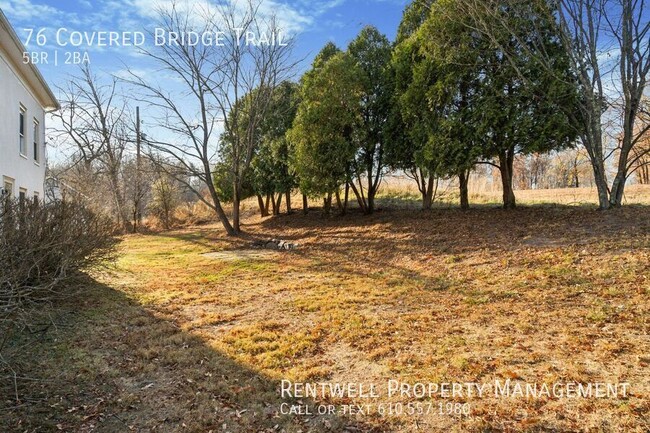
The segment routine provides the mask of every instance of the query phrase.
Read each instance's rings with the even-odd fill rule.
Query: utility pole
[[[141,222],[142,214],[142,199],[141,176],[141,145],[140,114],[139,105],[136,108],[136,186],[135,197],[136,203],[135,203],[134,233],[136,233]]]

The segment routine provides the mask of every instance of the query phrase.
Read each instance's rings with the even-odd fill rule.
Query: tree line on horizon
[[[648,152],[638,146],[648,127],[639,128],[640,116],[647,112],[642,100],[648,66],[646,33],[648,24],[634,14],[635,3],[619,1],[621,16],[616,16],[615,2],[564,1],[560,2],[534,1],[529,2],[450,0],[416,0],[406,8],[393,44],[373,26],[365,27],[343,52],[331,42],[324,46],[298,84],[282,83],[279,92],[285,96],[272,110],[284,114],[284,129],[278,130],[277,121],[271,113],[272,135],[262,132],[257,157],[253,162],[251,194],[268,195],[287,193],[297,186],[305,195],[324,196],[324,210],[329,211],[333,196],[343,195],[346,203],[350,189],[364,213],[373,213],[375,193],[386,170],[402,170],[417,182],[424,210],[430,208],[436,179],[457,177],[461,208],[468,208],[468,175],[477,164],[492,164],[501,174],[504,208],[516,207],[513,189],[513,167],[516,155],[540,154],[582,145],[586,147],[594,173],[601,209],[620,206],[625,182],[635,168],[644,173],[639,156]],[[595,46],[585,49],[580,40],[595,24],[581,21],[586,16],[608,23],[614,36],[620,31],[621,59],[622,102],[604,93],[596,60],[578,57],[602,50],[602,40],[587,40]],[[592,124],[616,104],[621,104],[622,130],[618,139],[619,158],[615,180],[610,188],[605,177],[605,124],[596,129]],[[567,21],[571,18],[581,27],[573,28]]]
[[[290,212],[292,191],[300,190],[305,210],[308,198],[322,197],[325,212],[330,213],[334,199],[343,213],[352,197],[364,213],[372,213],[383,176],[389,172],[403,172],[416,181],[424,209],[430,209],[438,179],[457,179],[461,209],[469,208],[468,179],[477,164],[488,164],[500,172],[504,208],[517,206],[512,183],[516,156],[535,155],[581,146],[586,150],[598,193],[600,210],[621,206],[626,181],[633,172],[645,173],[649,148],[643,146],[650,123],[641,121],[648,113],[644,93],[649,66],[648,23],[640,4],[629,0],[528,0],[415,0],[406,7],[393,43],[373,26],[364,27],[345,49],[326,43],[298,82],[292,79],[296,64],[291,57],[292,40],[287,46],[247,47],[232,41],[215,51],[213,47],[162,46],[144,53],[185,84],[189,110],[164,89],[133,72],[123,81],[134,88],[132,98],[145,102],[159,112],[154,124],[177,138],[173,140],[149,137],[146,141],[150,163],[175,182],[180,183],[215,212],[230,235],[240,233],[240,202],[256,196],[262,215],[278,213],[283,199]],[[263,16],[251,1],[246,12],[224,4],[211,11],[201,11],[206,30],[219,23],[252,30],[277,26],[276,20]],[[110,123],[123,123],[126,110],[104,109],[117,115],[99,126],[94,150],[110,148],[120,130]],[[189,11],[174,7],[160,11],[159,25],[174,31],[187,31]],[[65,132],[72,136],[85,115],[72,104],[63,104],[61,118],[71,119]],[[83,81],[67,95],[78,105],[86,87],[92,87],[93,77],[87,70]],[[114,104],[112,94],[96,89],[100,97],[86,97],[90,105]],[[614,181],[607,180],[607,167],[613,154],[616,159]],[[233,217],[226,216],[222,203],[233,203]],[[222,131],[217,132],[216,123],[223,123]],[[606,81],[617,83],[609,90]]]

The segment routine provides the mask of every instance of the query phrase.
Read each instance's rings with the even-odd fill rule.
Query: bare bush
[[[151,215],[159,220],[163,228],[167,230],[171,228],[173,224],[173,214],[180,201],[180,187],[174,178],[162,176],[152,183],[151,190],[152,197],[148,207]]]
[[[105,263],[112,258],[117,240],[113,235],[115,227],[109,218],[95,214],[79,203],[61,202],[45,205],[27,200],[19,201],[5,199],[0,204],[0,328],[5,337],[13,327],[29,325],[31,314],[47,308],[55,299],[74,294],[74,284],[68,284],[80,275],[80,271],[87,270]]]

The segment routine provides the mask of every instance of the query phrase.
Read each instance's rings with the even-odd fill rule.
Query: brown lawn
[[[157,234],[125,236],[115,271],[89,279],[82,296],[56,308],[48,332],[20,334],[6,350],[15,374],[5,367],[0,395],[0,431],[195,432],[321,431],[450,432],[650,432],[650,208],[636,205],[603,213],[582,207],[545,206],[506,211],[488,206],[465,212],[449,209],[426,212],[411,210],[383,210],[374,215],[323,216],[318,212],[246,221],[244,238],[227,238],[218,226],[204,226]],[[628,395],[605,398],[567,398],[482,395],[421,398],[411,395],[386,396],[389,379],[406,383],[503,383],[509,378],[513,384],[629,383]],[[282,399],[279,392],[279,380],[375,384],[380,398],[322,398]],[[316,408],[321,404],[370,404],[369,414],[282,415],[282,402]],[[298,243],[298,250],[282,252],[250,251],[254,240],[276,238]],[[452,413],[462,408],[470,414]]]

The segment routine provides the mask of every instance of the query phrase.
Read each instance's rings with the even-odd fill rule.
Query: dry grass
[[[552,206],[505,211],[486,207],[464,212],[454,210],[416,211],[384,210],[371,217],[353,214],[326,218],[315,212],[263,219],[251,216],[244,227],[248,236],[238,239],[227,238],[217,226],[204,226],[155,235],[125,237],[117,270],[91,286],[87,298],[68,307],[74,314],[63,321],[71,326],[46,335],[44,342],[28,336],[30,357],[38,356],[36,363],[18,362],[20,374],[40,378],[38,382],[19,381],[20,404],[17,408],[8,384],[2,391],[9,416],[0,418],[1,431],[63,431],[275,431],[345,431],[412,431],[647,432],[650,427],[650,223],[648,207],[639,206],[601,213],[585,207]],[[630,382],[632,395],[625,399],[528,399],[487,397],[454,400],[471,404],[471,416],[317,417],[279,416],[278,380],[282,379],[385,383],[390,377],[410,382],[489,382],[508,378],[530,382]],[[248,257],[239,253],[223,261],[205,256],[207,252],[246,249],[253,239],[274,237],[299,242],[299,250]]]
[[[522,190],[516,191],[516,196],[522,203],[531,204],[554,204],[577,205],[597,205],[597,192],[595,188],[588,188],[583,188],[544,189],[540,190]],[[626,187],[623,203],[627,205],[634,204],[650,205],[650,185],[630,185]],[[475,192],[474,197],[479,203],[483,202],[498,203],[501,198],[501,192]]]
[[[537,189],[533,190],[515,190],[517,202],[529,205],[536,204],[558,204],[575,206],[598,205],[597,192],[595,187],[581,187],[579,188]],[[405,177],[390,176],[385,179],[379,192],[380,199],[384,204],[409,203],[414,207],[419,207],[421,198],[420,194],[414,181]],[[476,205],[488,204],[501,205],[502,195],[500,185],[495,185],[494,181],[488,182],[485,177],[474,175],[470,178],[469,189],[470,203]],[[459,202],[458,187],[454,180],[449,181],[441,181],[437,190],[437,201],[433,206],[442,207],[458,206]],[[623,203],[627,205],[632,204],[650,205],[650,185],[642,185],[636,184],[626,186]]]

